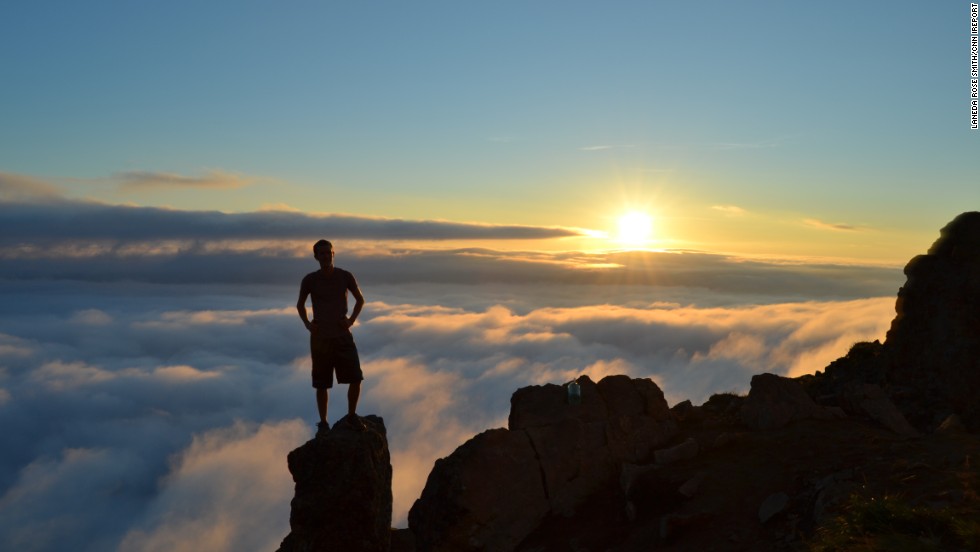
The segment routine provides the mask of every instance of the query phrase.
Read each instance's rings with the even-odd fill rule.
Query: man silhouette
[[[301,283],[297,308],[299,315],[310,334],[310,345],[312,361],[312,385],[316,390],[316,399],[319,415],[318,432],[329,430],[327,419],[329,390],[333,385],[335,371],[338,383],[348,384],[348,421],[355,429],[364,429],[364,424],[355,413],[363,378],[358,353],[350,328],[360,314],[365,301],[353,275],[349,272],[333,265],[334,253],[332,244],[326,240],[320,240],[313,246],[314,258],[320,263],[320,269],[305,276]],[[307,297],[312,297],[313,321],[308,320],[306,304]],[[348,317],[347,291],[353,295],[356,304]]]

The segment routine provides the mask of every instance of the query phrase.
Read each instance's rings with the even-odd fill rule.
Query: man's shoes
[[[318,436],[325,435],[330,429],[329,422],[319,422],[317,425],[317,431],[316,435]]]

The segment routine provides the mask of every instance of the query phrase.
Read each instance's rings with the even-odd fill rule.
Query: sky
[[[354,272],[368,302],[354,329],[366,376],[360,412],[385,418],[394,469],[394,524],[401,527],[434,462],[483,429],[506,426],[510,395],[519,387],[621,373],[654,379],[672,404],[725,391],[744,392],[756,372],[798,375],[820,370],[858,341],[885,338],[907,260],[926,251],[946,222],[980,203],[977,173],[980,131],[970,130],[969,2],[607,2],[41,2],[0,4],[0,512],[0,549],[55,550],[69,537],[87,550],[270,550],[286,535],[292,486],[284,455],[312,437],[316,417],[305,332],[294,307],[300,278],[316,268],[310,248],[319,237],[334,241],[337,265]],[[331,421],[343,414],[342,393],[331,404]]]

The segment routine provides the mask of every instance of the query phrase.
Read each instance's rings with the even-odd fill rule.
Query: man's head
[[[331,242],[322,239],[314,244],[313,248],[314,256],[318,261],[325,262],[329,262],[333,254],[333,248]]]

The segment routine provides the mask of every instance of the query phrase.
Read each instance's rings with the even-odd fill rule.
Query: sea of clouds
[[[285,454],[312,437],[316,414],[310,382],[307,335],[294,309],[300,278],[317,268],[309,248],[319,236],[335,240],[337,265],[354,272],[368,302],[354,330],[366,377],[359,412],[385,418],[394,472],[395,526],[405,526],[408,509],[419,494],[434,461],[484,429],[506,426],[510,396],[518,387],[614,374],[653,378],[673,404],[687,398],[699,404],[714,392],[746,392],[751,375],[763,372],[796,375],[820,370],[858,341],[883,338],[894,314],[894,294],[904,280],[900,268],[757,260],[698,252],[546,252],[484,247],[440,247],[441,240],[562,239],[574,230],[276,213],[227,214],[112,206],[35,195],[0,201],[0,499],[0,548],[43,550],[274,550],[287,532],[292,485]],[[343,389],[331,396],[331,422],[346,412]]]

